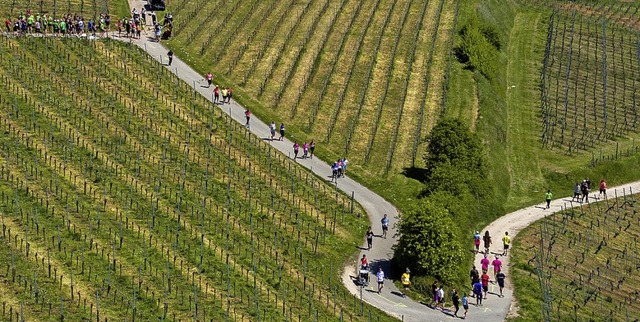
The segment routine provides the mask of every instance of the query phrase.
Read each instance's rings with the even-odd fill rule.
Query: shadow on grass
[[[422,183],[426,183],[427,174],[427,170],[423,168],[413,167],[405,167],[407,168],[403,168],[403,172],[402,173],[405,177],[416,180]]]

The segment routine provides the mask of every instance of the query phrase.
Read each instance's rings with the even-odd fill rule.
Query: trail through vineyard
[[[364,250],[364,237],[362,247],[354,244],[354,250],[360,249],[359,253],[347,263],[342,275],[342,280],[345,286],[353,295],[403,321],[436,321],[454,319],[452,311],[434,310],[425,303],[416,302],[409,298],[401,298],[401,293],[390,281],[386,281],[382,294],[375,293],[372,287],[360,288],[354,282],[358,260],[365,253],[374,270],[381,266],[387,275],[394,275],[389,264],[393,254],[392,247],[395,242],[395,224],[398,219],[398,213],[394,206],[372,191],[348,177],[337,179],[337,188],[352,196],[366,210],[375,234],[373,247],[370,251]],[[580,205],[567,203],[568,198],[560,198],[552,201],[550,209],[546,209],[540,204],[524,208],[501,217],[483,229],[482,232],[489,230],[495,241],[492,251],[501,250],[500,239],[506,230],[513,239],[520,230],[537,220],[560,209]],[[504,298],[497,298],[497,285],[490,284],[490,295],[482,307],[475,307],[473,298],[469,298],[471,306],[467,320],[474,321],[502,321],[508,314],[517,314],[517,303],[514,298],[511,283],[507,282]],[[203,87],[206,80],[179,57],[174,57],[172,65],[166,67],[191,86],[198,92],[211,101],[213,96],[210,88]],[[168,49],[156,42],[149,39],[147,34],[139,40],[127,39],[142,48],[153,57],[161,62],[166,63]],[[330,180],[331,169],[330,165],[317,158],[312,159],[299,159],[299,163],[321,177]],[[232,100],[231,103],[219,106],[237,122],[245,124],[244,107]],[[250,131],[267,141],[270,133],[268,124],[252,116]],[[281,141],[272,141],[270,145],[289,156],[294,142],[285,139]],[[381,239],[380,219],[387,213],[391,219],[391,226],[388,234],[391,238]],[[130,8],[142,8],[147,1],[129,0]],[[640,192],[640,181],[625,185],[624,188]],[[503,258],[505,273],[509,279],[509,258]],[[544,200],[544,194],[540,191],[540,201]],[[622,189],[622,186],[609,189]],[[481,255],[474,261],[478,263]],[[444,290],[448,296],[450,290]],[[558,196],[562,192],[555,192]]]

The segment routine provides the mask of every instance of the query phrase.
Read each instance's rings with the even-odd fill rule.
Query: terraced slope
[[[2,217],[2,264],[4,316],[32,320],[84,319],[113,320],[190,319],[219,321],[227,319],[237,321],[311,319],[331,321],[343,318],[362,320],[360,305],[344,290],[337,276],[347,255],[359,242],[367,224],[358,205],[280,154],[231,120],[135,46],[112,41],[96,42],[74,39],[16,39],[4,37],[0,39],[0,107],[2,114],[0,144],[0,213]],[[385,321],[389,318],[365,307],[364,315]]]
[[[352,164],[371,177],[401,172],[403,168],[421,162],[422,139],[440,115],[447,61],[449,57],[452,33],[458,4],[456,0],[402,1],[377,0],[305,1],[214,1],[176,0],[169,4],[176,20],[175,37],[171,43],[172,48],[184,49],[181,57],[194,62],[204,74],[209,68],[221,79],[240,89],[250,99],[258,102],[256,112],[265,120],[283,121],[307,140],[314,139],[331,152],[331,157],[348,157]]]

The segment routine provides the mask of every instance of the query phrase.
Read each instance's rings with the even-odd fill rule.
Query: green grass
[[[13,311],[34,319],[56,319],[62,315],[75,321],[98,314],[111,320],[136,317],[144,320],[161,318],[223,320],[227,315],[233,320],[304,318],[334,321],[343,315],[359,322],[360,306],[341,284],[339,277],[345,256],[354,250],[368,224],[361,208],[344,195],[246,131],[136,47],[114,41],[92,42],[75,39],[2,39],[0,105],[3,115],[0,143],[0,211],[3,221],[2,262],[7,264],[1,291]],[[385,321],[390,319],[376,309],[367,307],[364,313]]]
[[[557,213],[535,223],[520,232],[514,244],[511,273],[519,306],[518,317],[511,320],[518,321],[542,320],[544,303],[548,304],[548,319],[557,321],[582,320],[618,321],[632,319],[640,314],[640,304],[634,294],[640,282],[637,272],[638,258],[637,237],[639,233],[637,222],[637,195],[630,195],[628,188],[625,192],[617,191],[618,200],[614,198],[614,191],[608,190],[610,199]],[[546,302],[543,295],[547,291]]]

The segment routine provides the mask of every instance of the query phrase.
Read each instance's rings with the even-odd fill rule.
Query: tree
[[[437,191],[445,191],[457,195],[469,193],[477,197],[485,195],[487,188],[484,182],[486,175],[486,169],[484,152],[481,140],[476,134],[472,132],[460,121],[456,119],[443,119],[432,129],[427,140],[428,144],[427,151],[424,157],[427,175],[425,195],[429,195]]]
[[[404,214],[398,224],[398,242],[394,247],[394,260],[402,267],[410,267],[413,272],[418,275],[428,275],[433,276],[446,283],[456,280],[458,269],[464,257],[464,251],[457,234],[457,229],[447,210],[428,199],[423,199]]]

